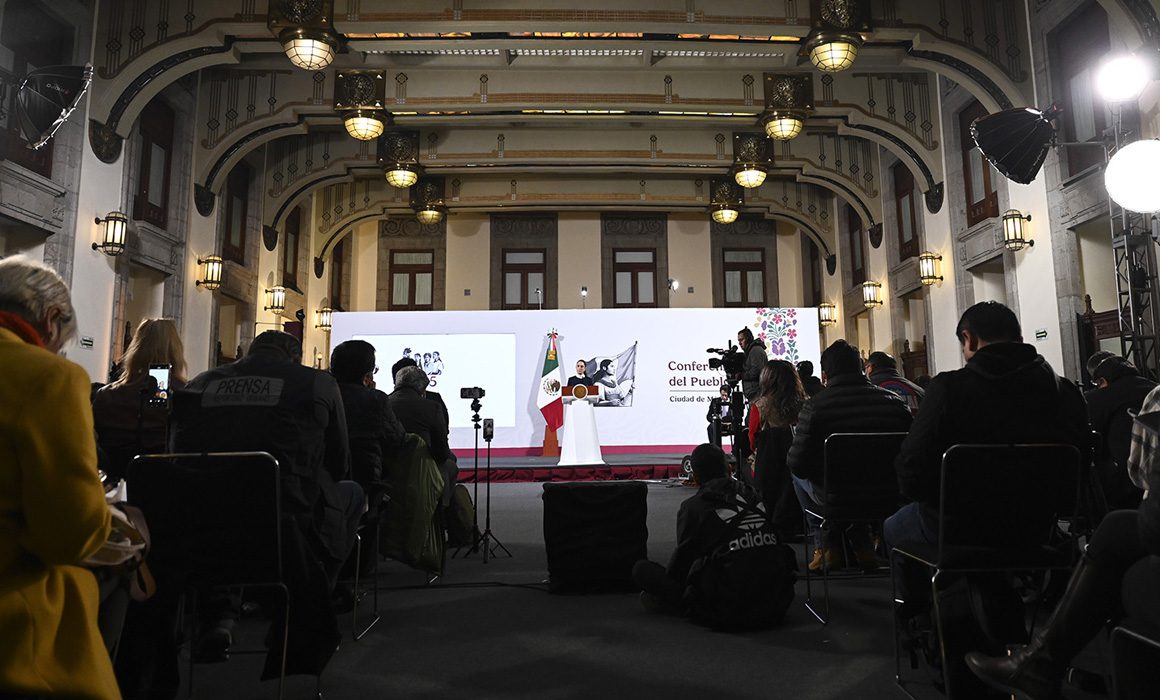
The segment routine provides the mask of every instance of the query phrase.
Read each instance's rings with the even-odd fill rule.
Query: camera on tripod
[[[745,356],[730,340],[726,349],[714,348],[708,348],[706,352],[719,355],[719,357],[709,357],[708,362],[710,369],[722,369],[730,381],[735,381],[735,377],[739,377],[744,368]]]

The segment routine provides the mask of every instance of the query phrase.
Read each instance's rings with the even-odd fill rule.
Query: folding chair
[[[913,542],[896,543],[890,560],[906,560],[929,570],[935,632],[947,698],[953,698],[944,622],[940,607],[940,584],[946,575],[992,572],[1071,570],[1075,560],[1075,547],[1053,547],[1050,543],[1060,519],[1073,521],[1079,497],[1081,454],[1073,445],[1045,444],[1041,445],[954,445],[944,453],[941,468],[940,503],[937,544]],[[902,676],[900,625],[896,614],[894,631],[896,683],[908,696],[914,698]],[[897,577],[892,574],[892,588],[896,610],[906,602],[899,598]]]
[[[1112,660],[1112,680],[1114,700],[1134,700],[1154,696],[1160,686],[1160,630],[1145,628],[1129,620],[1114,629],[1111,636]]]
[[[142,509],[150,526],[153,541],[150,560],[176,574],[185,586],[181,597],[192,594],[192,622],[196,624],[197,595],[200,590],[241,587],[274,589],[281,597],[283,612],[282,617],[281,664],[277,697],[283,697],[289,636],[290,598],[283,576],[282,519],[279,463],[267,452],[230,452],[222,453],[143,455],[134,459],[129,468],[129,501]],[[190,649],[188,698],[194,694],[194,653]],[[233,653],[267,653],[266,649],[229,650]],[[192,646],[193,634],[185,634]]]
[[[907,433],[834,433],[824,442],[824,460],[822,490],[823,506],[803,508],[804,517],[812,516],[820,519],[824,538],[834,524],[879,524],[898,510],[900,498],[893,462]],[[829,623],[830,613],[828,586],[831,575],[827,566],[822,569],[823,604],[820,612],[812,597],[811,575],[807,565],[805,575],[807,593],[804,606],[824,625]],[[884,574],[859,572],[839,574],[839,578],[850,579]],[[809,561],[809,537],[803,539],[803,548]],[[808,534],[809,526],[807,518],[806,529]]]

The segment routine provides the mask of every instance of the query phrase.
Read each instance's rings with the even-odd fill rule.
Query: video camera
[[[721,369],[725,372],[727,379],[734,380],[743,372],[745,360],[745,354],[739,350],[730,340],[726,349],[714,348],[708,348],[706,352],[719,355],[719,357],[709,357],[708,364],[711,369]]]
[[[483,398],[485,395],[485,389],[478,387],[470,387],[466,388],[461,388],[460,395],[460,399],[473,399],[477,400]]]

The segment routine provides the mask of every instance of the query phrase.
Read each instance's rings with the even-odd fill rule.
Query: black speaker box
[[[647,558],[647,486],[644,482],[626,481],[595,483],[545,483],[543,488],[544,514],[544,534],[549,574],[549,591],[556,593],[579,593],[635,590],[630,571],[637,560]]]

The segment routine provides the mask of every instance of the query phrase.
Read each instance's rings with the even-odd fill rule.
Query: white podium
[[[591,386],[577,385],[562,387],[563,400],[567,403],[563,428],[563,438],[558,466],[584,466],[605,464],[602,456],[593,405],[599,395],[599,385]]]

